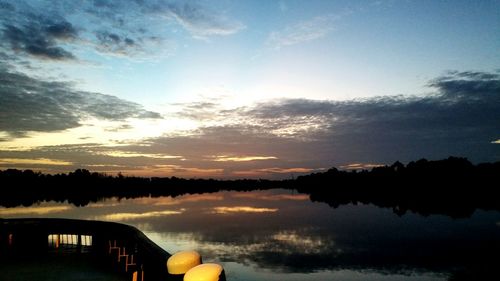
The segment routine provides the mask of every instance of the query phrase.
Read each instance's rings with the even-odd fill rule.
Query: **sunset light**
[[[44,0],[2,0],[0,7],[0,168],[29,168],[50,173],[68,172],[80,168],[111,174],[225,178],[287,178],[335,166],[353,170],[369,169],[398,161],[409,161],[418,157],[438,158],[459,154],[476,162],[498,160],[499,105],[498,86],[500,80],[498,48],[498,4],[494,1],[467,2],[375,1],[180,1],[174,0],[53,2]]]
[[[0,0],[0,279],[16,281],[107,280],[319,281],[328,280],[374,281],[422,281],[499,280],[500,226],[500,67],[500,0]],[[195,253],[194,259],[174,258],[177,253]],[[181,264],[182,270],[169,270],[168,262]]]

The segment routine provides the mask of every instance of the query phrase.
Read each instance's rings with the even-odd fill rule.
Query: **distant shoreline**
[[[500,182],[500,162],[473,165],[466,158],[450,157],[444,160],[430,161],[423,159],[405,165],[397,162],[390,166],[375,167],[369,171],[341,171],[333,167],[325,172],[312,174],[286,180],[258,180],[248,179],[238,180],[186,179],[174,177],[152,178],[121,176],[111,176],[82,169],[78,169],[71,173],[51,175],[27,170],[6,169],[0,171],[0,205],[5,207],[28,206],[45,201],[67,202],[79,206],[84,206],[92,202],[98,202],[110,197],[127,198],[170,196],[174,197],[188,194],[211,193],[221,191],[249,191],[281,188],[293,190],[310,195],[311,200],[329,204],[333,208],[347,204],[374,204],[381,207],[392,208],[395,213],[402,215],[409,211],[424,215],[443,214],[453,217],[468,217],[477,209],[500,211],[500,199],[497,195],[500,188],[496,183]]]

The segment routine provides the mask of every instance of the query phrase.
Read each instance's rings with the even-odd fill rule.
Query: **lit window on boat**
[[[62,245],[69,246],[73,245],[76,246],[80,244],[82,246],[91,246],[92,244],[92,236],[90,235],[79,235],[81,236],[74,234],[51,234],[49,235],[48,236],[48,241],[49,247],[55,248],[59,248]],[[79,244],[79,239],[77,238],[80,238],[80,242]]]
[[[84,246],[92,246],[92,236],[90,235],[81,235],[81,245]]]
[[[62,235],[61,244],[72,245],[78,245],[78,235],[70,234],[64,234]]]
[[[51,234],[49,235],[48,236],[48,243],[49,247],[55,248],[59,248],[60,241],[59,236],[58,234]]]

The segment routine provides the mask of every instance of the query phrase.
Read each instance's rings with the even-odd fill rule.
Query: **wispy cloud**
[[[335,29],[335,21],[338,20],[339,16],[331,15],[325,15],[323,16],[318,16],[308,20],[299,22],[295,24],[290,25],[279,31],[272,32],[269,36],[266,43],[267,46],[272,49],[280,49],[284,47],[318,39],[324,37],[329,33]]]
[[[213,161],[220,162],[241,162],[252,161],[265,160],[269,160],[278,159],[277,157],[271,156],[232,156],[223,155],[219,156],[213,156]]]
[[[182,166],[180,165],[172,165],[167,164],[163,165],[154,165],[146,168],[144,172],[145,175],[149,175],[154,172],[157,175],[175,175],[193,177],[202,176],[200,177],[215,176],[220,176],[224,171],[224,169],[218,168],[211,168]],[[131,173],[135,173],[132,170]]]
[[[210,11],[205,7],[197,6],[190,2],[180,2],[182,3],[168,4],[165,6],[166,12],[178,22],[181,26],[187,30],[196,38],[206,38],[210,36],[224,36],[236,33],[245,28],[245,25],[238,21],[229,18],[217,11]]]
[[[310,172],[314,169],[308,168],[284,168],[275,167],[271,168],[266,168],[256,169],[248,171],[244,171],[234,172],[236,173],[240,173],[240,174],[248,172],[257,172],[261,174],[270,173],[284,174],[295,173],[305,173]]]
[[[352,164],[342,165],[340,167],[341,169],[350,170],[369,170],[376,167],[385,166],[382,164],[364,163],[350,163]]]
[[[127,151],[119,151],[113,150],[115,151],[106,151],[98,152],[98,154],[114,157],[131,158],[139,157],[143,157],[157,159],[180,159],[184,158],[182,156],[172,155],[157,154],[151,153],[138,153]]]
[[[0,161],[0,165],[16,166],[17,165],[41,165],[62,166],[66,166],[74,164],[71,162],[53,159],[43,158],[30,159],[18,158],[1,158]]]

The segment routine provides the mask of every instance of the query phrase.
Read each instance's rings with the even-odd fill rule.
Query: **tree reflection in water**
[[[499,263],[497,255],[500,249],[500,212],[477,210],[470,217],[459,219],[443,215],[432,215],[424,216],[414,213],[397,215],[389,208],[381,208],[371,204],[346,204],[333,208],[327,204],[311,202],[308,197],[293,191],[275,190],[245,192],[227,191],[214,193],[152,198],[108,199],[82,207],[76,207],[66,203],[44,202],[34,207],[0,208],[0,217],[39,216],[113,220],[135,225],[168,251],[194,248],[200,251],[206,260],[220,262],[225,265],[229,280],[321,280],[338,278],[344,280],[465,280],[469,278],[496,274]]]

